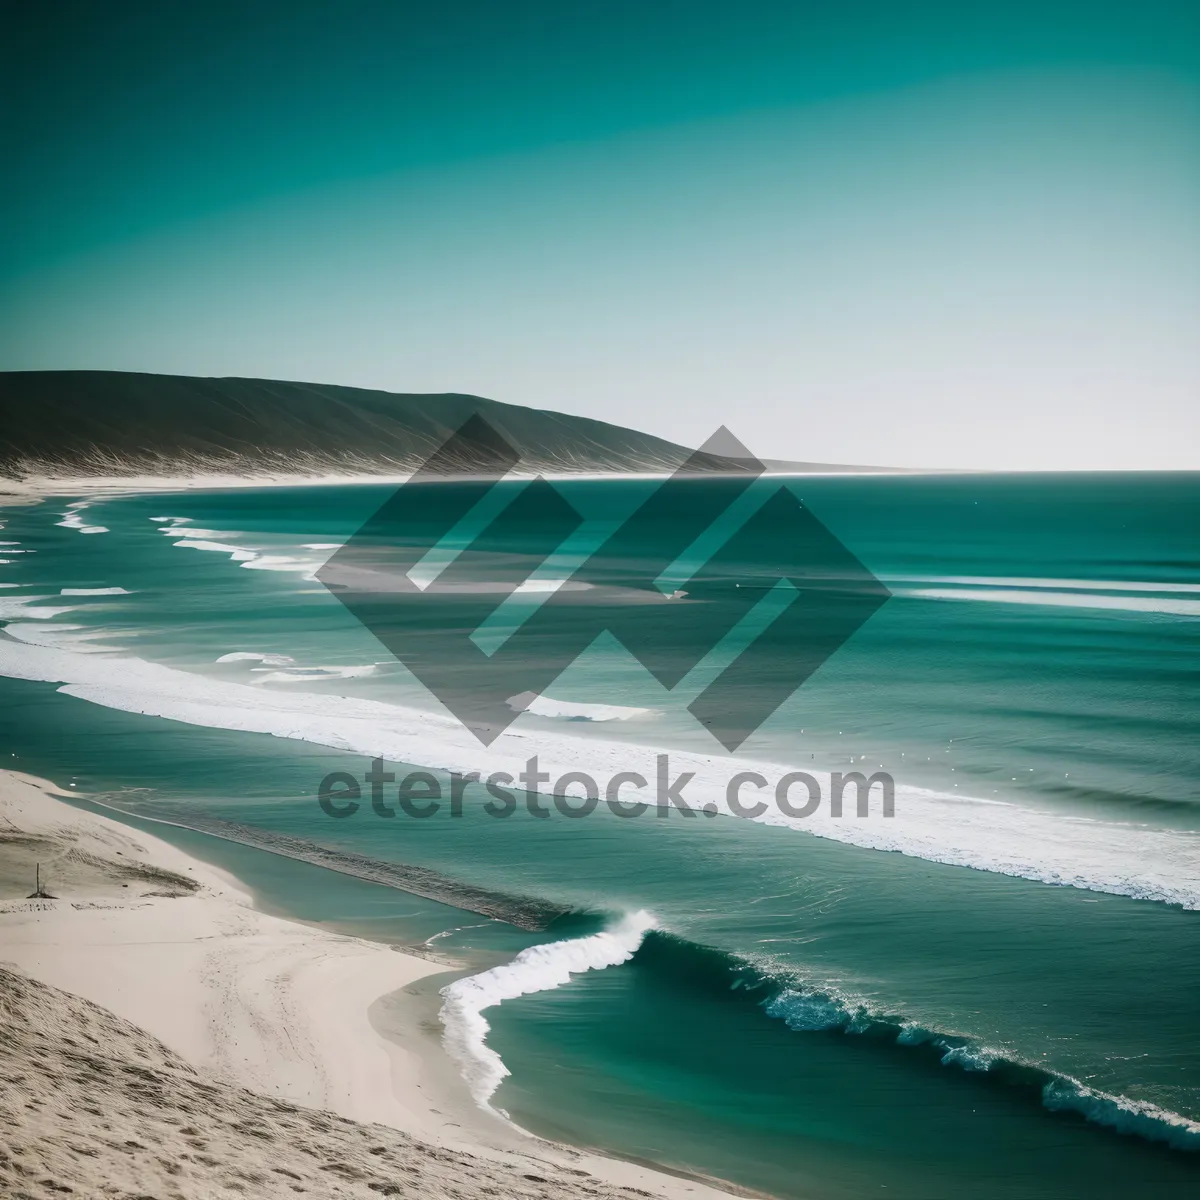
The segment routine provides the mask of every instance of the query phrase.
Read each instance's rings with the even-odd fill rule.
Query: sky
[[[723,424],[760,456],[808,461],[981,469],[1200,469],[1200,8],[1193,0],[940,2],[442,0],[436,4],[281,1],[184,4],[49,1],[0,9],[0,370],[87,368],[294,379],[414,392],[463,392],[605,419],[696,446]]]

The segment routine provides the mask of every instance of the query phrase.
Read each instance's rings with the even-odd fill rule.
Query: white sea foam
[[[837,996],[786,989],[764,1006],[764,1010],[770,1016],[783,1020],[790,1029],[800,1032],[810,1032],[837,1029],[859,1031],[856,1023],[860,1024],[867,1018],[866,1007]]]
[[[162,532],[173,535],[181,532],[188,535],[172,544],[176,547],[227,554],[230,559],[246,569],[297,573],[309,580],[315,578],[314,572],[323,565],[324,560],[290,555],[270,554],[257,549],[237,545],[233,543],[212,540],[204,535],[223,536],[214,531],[185,528],[163,527]]]
[[[313,682],[341,679],[360,678],[373,674],[376,670],[376,663],[363,665],[298,667],[281,670],[271,670],[264,668],[254,668],[254,672],[263,672],[255,682],[260,684],[273,682],[286,683]]]
[[[1095,1123],[1150,1140],[1165,1142],[1179,1149],[1200,1150],[1200,1122],[1144,1101],[1098,1091],[1069,1075],[1052,1075],[1043,1063],[1031,1063],[1003,1051],[911,1022],[903,1024],[896,1038],[898,1044],[908,1046],[931,1045],[942,1053],[941,1064],[970,1072],[988,1072],[1005,1062],[1051,1076],[1042,1088],[1042,1103],[1051,1111],[1072,1110]],[[791,1030],[804,1033],[838,1029],[851,1034],[865,1032],[890,1018],[877,1018],[863,999],[828,993],[786,989],[765,1004],[764,1012],[785,1022]]]
[[[291,572],[299,572],[307,578],[324,564],[322,560],[286,555],[275,555],[259,553],[241,564],[244,569]]]
[[[1149,1140],[1163,1142],[1177,1149],[1194,1151],[1200,1149],[1200,1122],[1162,1108],[1151,1103],[1098,1091],[1069,1076],[1049,1082],[1043,1089],[1042,1097],[1044,1106],[1053,1111],[1068,1110],[1078,1112],[1089,1120],[1127,1134],[1133,1134]]]
[[[568,581],[562,578],[530,578],[523,581],[513,589],[513,595],[525,595],[530,594],[551,595],[562,588]]]
[[[115,595],[128,595],[133,594],[121,587],[104,587],[100,588],[60,588],[60,594],[66,596],[92,596]]]
[[[15,621],[6,623],[3,628],[6,635],[31,644],[42,645],[55,644],[56,636],[68,631],[76,631],[86,627],[74,624],[54,622],[48,620],[39,623],[19,622]]]
[[[222,655],[214,661],[220,664],[257,662],[263,665],[250,669],[260,677],[253,681],[257,684],[272,682],[293,683],[364,677],[376,671],[378,664],[325,666],[298,666],[295,659],[288,655],[238,651]]]
[[[949,1046],[941,1059],[942,1065],[954,1065],[971,1072],[986,1072],[998,1061],[1002,1058],[1001,1052],[988,1047],[970,1044]]]
[[[62,512],[63,519],[57,522],[56,525],[76,530],[82,534],[101,534],[110,532],[109,528],[99,525],[87,524],[77,513],[88,507],[86,504],[68,505],[69,510],[77,510]]]
[[[0,621],[27,620],[47,620],[64,613],[72,611],[76,606],[68,605],[64,606],[44,605],[40,603],[53,597],[43,595],[0,598]]]
[[[233,561],[248,561],[258,556],[257,552],[231,544],[201,539],[186,538],[172,543],[177,547],[185,548],[208,552],[227,553]]]
[[[440,990],[444,1002],[440,1012],[445,1048],[458,1065],[479,1107],[494,1111],[489,1101],[509,1071],[498,1054],[485,1043],[490,1027],[482,1012],[510,999],[563,986],[569,983],[572,975],[617,965],[630,960],[656,922],[650,914],[641,911],[624,917],[610,928],[594,935],[531,946],[518,954],[512,961],[476,975],[460,979]]]
[[[618,772],[638,772],[650,782],[647,789],[624,788],[621,800],[655,803],[656,749],[619,742],[513,726],[486,749],[452,717],[353,697],[274,690],[189,673],[132,658],[104,659],[0,639],[0,674],[60,683],[64,692],[110,707],[208,727],[259,732],[446,771],[518,774],[535,753],[552,779],[571,771],[587,770],[602,784]],[[850,801],[842,819],[828,814],[829,774],[815,773],[825,801],[810,818],[793,818],[779,811],[768,788],[760,796],[769,803],[756,820],[867,848],[894,851],[931,861],[1200,909],[1200,833],[1106,820],[1073,817],[1002,800],[979,798],[896,784],[895,817],[885,818],[877,801],[866,818],[858,818]],[[718,813],[730,813],[725,790],[733,773],[756,769],[774,783],[790,767],[679,751],[670,755],[670,774],[694,773],[683,795],[693,809],[706,805]],[[0,601],[12,619],[51,617],[67,609],[37,607],[41,596]],[[741,789],[743,806],[760,799],[752,784]],[[802,787],[790,797],[795,804],[806,798]]]
[[[62,623],[47,620],[38,623],[22,622],[10,622],[3,626],[5,634],[27,644],[72,650],[78,653],[119,653],[121,648],[102,644],[96,640],[104,635],[104,631],[74,624]]]
[[[294,663],[294,659],[287,655],[240,651],[223,654],[214,661],[218,663],[249,662],[260,662],[269,666],[285,666]]]
[[[1054,591],[1071,590],[1149,593],[1180,593],[1191,594],[1200,593],[1200,584],[1147,581],[1115,581],[1060,578],[967,576],[933,576],[901,575],[885,577],[883,581],[890,587],[894,584],[953,585],[1008,589],[1042,589]]]
[[[1200,600],[1180,599],[1172,597],[1140,596],[1127,594],[1107,595],[1096,592],[1062,592],[1034,589],[909,588],[892,590],[894,595],[902,597],[964,602],[982,602],[1138,612],[1192,617],[1200,616]]]
[[[518,712],[528,712],[534,715],[554,719],[603,722],[615,720],[625,720],[648,713],[649,709],[636,707],[561,701],[545,696],[538,696],[530,691],[509,698],[506,702],[511,709]]]

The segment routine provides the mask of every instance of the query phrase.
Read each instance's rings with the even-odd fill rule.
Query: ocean
[[[795,477],[785,485],[887,588],[889,598],[731,753],[688,708],[736,654],[738,631],[668,690],[604,626],[583,589],[572,612],[596,637],[488,746],[462,726],[316,576],[395,489],[384,484],[66,497],[0,511],[0,762],[56,782],[238,874],[270,910],[402,945],[431,945],[468,965],[443,979],[444,1043],[476,1102],[529,1131],[792,1198],[1184,1197],[1200,1183],[1200,737],[1200,474]],[[400,631],[416,649],[450,627],[472,628],[492,569],[543,581],[506,600],[474,642],[495,654],[572,572],[570,548],[538,560],[511,525],[476,563],[465,593],[407,607]],[[576,770],[604,783],[618,773],[688,775],[689,810],[653,803],[635,819],[549,793],[502,816],[482,782],[451,783],[451,773],[518,772],[533,754],[552,779]],[[771,803],[751,820],[730,813],[724,784],[739,771],[770,782],[796,772],[886,774],[894,781],[894,813],[879,800],[796,816]],[[576,549],[596,545],[658,485],[647,479],[574,479],[555,484],[583,518]],[[406,815],[389,780],[376,812],[366,776],[376,758],[384,775],[427,774],[444,799],[428,817]],[[707,594],[686,576],[638,598],[683,627],[703,617]],[[756,554],[725,566],[767,592],[786,527],[765,526]],[[332,817],[318,801],[323,781],[340,772],[360,781],[357,811]],[[747,514],[781,485],[763,478],[747,492]],[[651,548],[632,545],[621,570],[633,580]],[[749,678],[729,704],[754,706],[762,681]],[[417,528],[413,542],[423,554],[437,537]]]

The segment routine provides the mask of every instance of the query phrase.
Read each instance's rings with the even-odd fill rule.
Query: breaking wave
[[[986,1077],[988,1085],[1012,1089],[1051,1113],[1071,1115],[1120,1133],[1188,1152],[1200,1152],[1200,1122],[1144,1100],[1103,1092],[1072,1077],[958,1033],[928,1027],[899,1015],[881,1012],[863,999],[805,981],[788,971],[777,972],[721,950],[701,945],[660,928],[651,914],[640,911],[617,920],[598,933],[531,946],[504,965],[458,980],[441,990],[444,1046],[460,1069],[477,1104],[506,1118],[508,1114],[491,1104],[493,1095],[511,1071],[487,1042],[490,1027],[483,1013],[507,1000],[568,985],[574,975],[636,960],[642,968],[682,986],[688,991],[756,1005],[796,1034],[860,1038],[864,1049],[894,1047],[961,1072]]]
[[[624,917],[600,933],[532,946],[519,953],[511,962],[456,981],[440,990],[443,1002],[440,1014],[444,1029],[443,1040],[448,1053],[458,1065],[478,1106],[507,1115],[491,1106],[490,1100],[504,1078],[510,1073],[499,1055],[486,1044],[490,1027],[483,1012],[510,999],[564,986],[573,975],[618,965],[631,959],[656,923],[650,914],[640,911]]]
[[[453,718],[387,703],[346,696],[283,691],[181,671],[137,658],[77,653],[0,638],[0,675],[58,683],[64,693],[112,708],[212,728],[263,733],[447,772],[507,772],[515,779],[534,754],[552,779],[586,768],[596,780],[635,771],[648,781],[647,790],[627,789],[622,799],[654,802],[658,751],[648,746],[512,727],[486,749]],[[864,817],[833,817],[824,805],[808,818],[789,817],[771,805],[754,820],[870,849],[892,851],[930,861],[1200,910],[1200,834],[1090,818],[1062,819],[1061,814],[1011,803],[896,784],[895,817],[885,817],[877,805]],[[754,766],[778,777],[792,768],[687,752],[670,754],[671,773],[693,775],[685,795],[691,807],[731,816],[725,785],[734,773]],[[48,596],[0,599],[0,620],[45,620],[71,609],[42,603]]]
[[[911,1049],[914,1054],[933,1056],[944,1066],[975,1074],[985,1074],[998,1085],[1016,1088],[1051,1112],[1074,1114],[1120,1133],[1167,1145],[1176,1150],[1200,1152],[1200,1122],[1143,1100],[1099,1091],[1073,1077],[1021,1059],[1017,1054],[983,1044],[968,1036],[927,1027],[896,1014],[882,1013],[860,998],[808,983],[786,973],[776,974],[730,954],[695,944],[666,931],[649,932],[639,953],[639,963],[685,980],[690,986],[714,992],[740,992],[795,1033],[850,1036]]]

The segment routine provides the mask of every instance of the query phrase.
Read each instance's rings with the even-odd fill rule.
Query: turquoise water
[[[715,670],[705,663],[672,694],[603,635],[490,750],[471,739],[312,575],[387,495],[384,488],[275,489],[107,499],[3,511],[0,554],[0,666],[6,760],[144,817],[199,824],[215,818],[438,874],[437,894],[420,897],[182,830],[171,834],[244,876],[271,908],[408,944],[434,938],[484,971],[513,958],[524,994],[487,1008],[488,1044],[511,1073],[486,1097],[470,1039],[465,1067],[479,1096],[536,1131],[722,1177],[781,1196],[1182,1196],[1196,1186],[1200,1131],[1200,957],[1195,929],[1200,898],[1195,691],[1200,658],[1200,477],[1176,476],[805,478],[793,490],[893,592],[886,604],[740,748],[734,764],[685,708]],[[605,773],[646,767],[660,749],[697,775],[700,800],[733,768],[889,771],[896,781],[896,816],[772,824],[720,815],[618,818],[601,806],[586,819],[486,816],[487,793],[468,785],[460,816],[329,819],[315,802],[319,781],[332,770],[362,775],[376,754],[392,768],[475,769],[541,755],[546,764]],[[455,907],[456,883],[545,902],[566,913],[541,931],[516,928]],[[593,539],[631,510],[652,483],[583,480],[564,486]],[[627,958],[591,940],[635,915]],[[591,956],[596,968],[551,987],[562,953]],[[468,611],[443,602],[421,620],[464,621]],[[119,594],[61,595],[62,589],[125,589]]]

